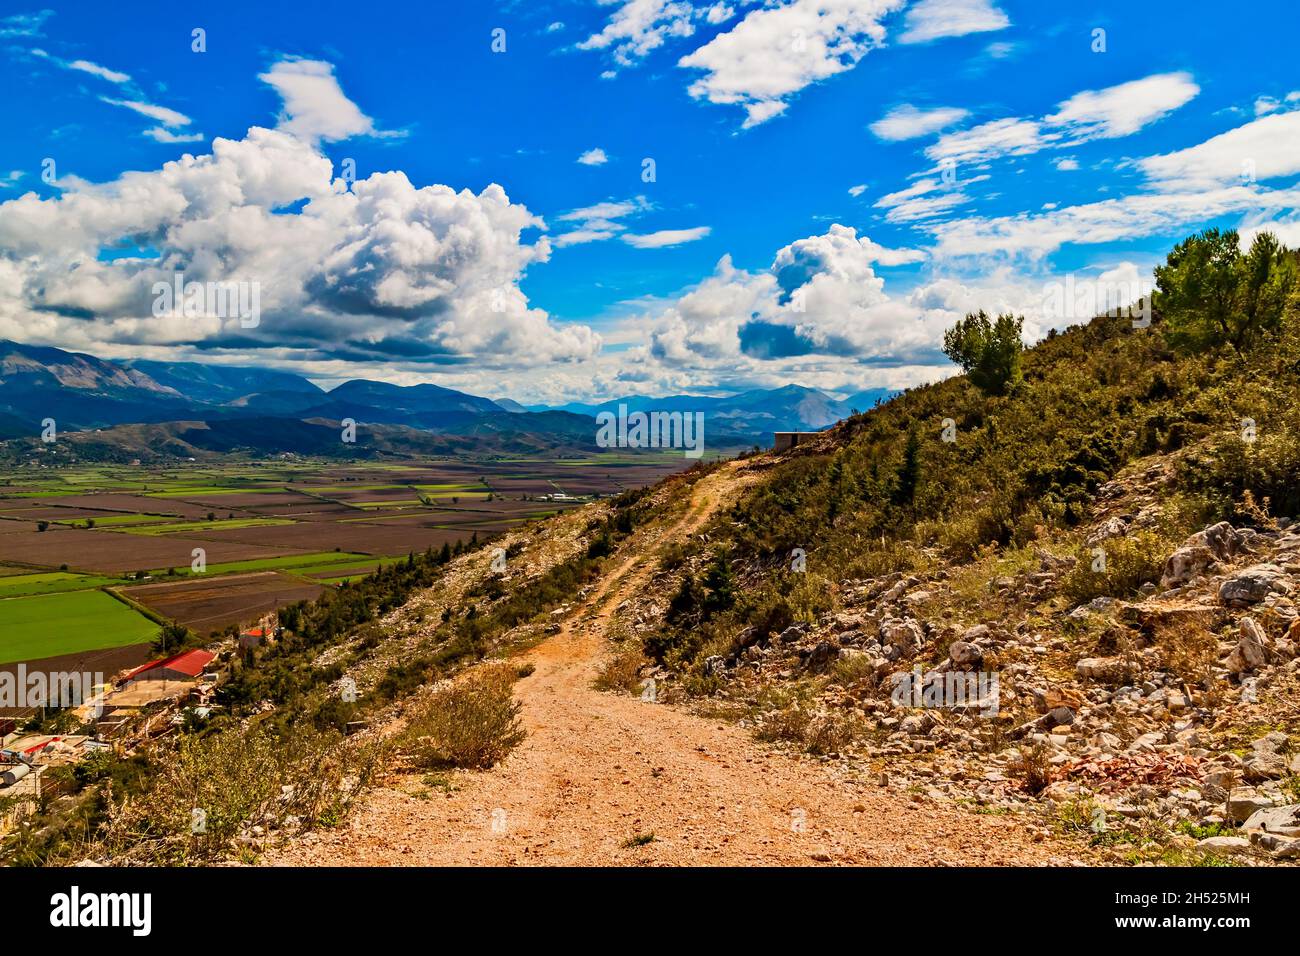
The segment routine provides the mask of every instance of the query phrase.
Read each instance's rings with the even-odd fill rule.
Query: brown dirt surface
[[[218,631],[231,624],[251,624],[269,612],[299,600],[313,600],[324,588],[275,571],[225,575],[208,578],[194,578],[121,588],[122,593],[153,611],[171,618],[201,634]]]
[[[52,569],[66,563],[71,570],[109,574],[189,566],[194,548],[204,547],[209,564],[269,558],[321,549],[290,546],[262,546],[253,535],[248,541],[185,537],[171,535],[154,537],[101,529],[89,530],[53,525],[46,532],[30,531],[0,535],[0,561],[46,566]]]
[[[307,836],[265,857],[269,865],[993,865],[997,864],[1066,865],[1079,856],[1076,848],[1046,837],[1015,817],[982,815],[852,779],[826,764],[778,752],[754,742],[743,729],[633,696],[595,691],[592,681],[610,649],[605,630],[615,607],[647,583],[654,568],[654,548],[647,545],[622,562],[576,606],[561,630],[520,657],[536,669],[515,687],[528,737],[502,764],[487,772],[458,772],[436,779],[395,773],[336,830]],[[743,462],[734,462],[695,484],[688,512],[664,532],[676,537],[693,533],[752,476]]]

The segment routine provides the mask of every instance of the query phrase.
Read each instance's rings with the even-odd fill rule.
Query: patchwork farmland
[[[684,466],[682,456],[606,455],[586,459],[345,463],[306,460],[246,461],[161,468],[105,466],[17,471],[0,479],[0,665],[113,651],[114,659],[143,661],[162,622],[175,621],[204,636],[248,624],[284,605],[313,597],[417,551],[490,538],[518,524],[649,483]]]

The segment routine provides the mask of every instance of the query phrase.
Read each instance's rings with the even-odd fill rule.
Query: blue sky
[[[1300,166],[1300,80],[1291,68],[1297,14],[1290,3],[1261,3],[1239,18],[1207,3],[1055,4],[1009,0],[558,1],[523,3],[314,3],[310,16],[261,4],[5,4],[0,29],[7,121],[0,133],[0,336],[105,354],[275,365],[330,383],[360,376],[439,384],[529,401],[601,398],[627,393],[712,392],[796,382],[838,393],[929,381],[951,372],[938,350],[943,328],[974,307],[1023,312],[1030,338],[1083,317],[1051,313],[1044,290],[1066,279],[1136,289],[1174,240],[1209,224],[1271,229],[1300,246],[1295,197]],[[225,315],[155,315],[148,288],[179,271],[189,280],[258,283],[263,313],[255,329]]]

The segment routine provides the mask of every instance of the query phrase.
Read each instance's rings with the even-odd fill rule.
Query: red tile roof
[[[180,672],[192,677],[198,677],[210,661],[216,656],[204,650],[195,649],[186,651],[169,658],[161,659],[147,663],[130,672],[123,678],[123,682],[129,681],[150,670],[161,668]]]

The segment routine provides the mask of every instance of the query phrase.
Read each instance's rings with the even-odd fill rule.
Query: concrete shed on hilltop
[[[778,453],[789,450],[799,444],[807,442],[823,434],[822,432],[793,431],[775,432],[773,451]]]

